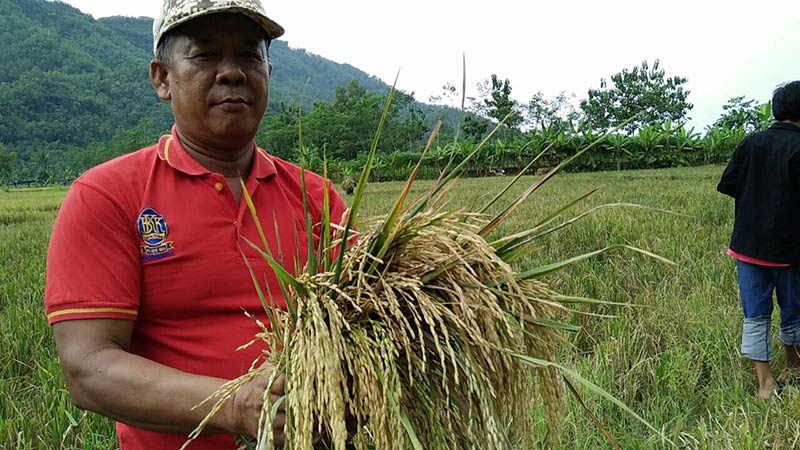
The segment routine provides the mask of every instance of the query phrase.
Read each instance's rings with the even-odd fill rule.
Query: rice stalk
[[[553,293],[539,280],[517,281],[515,272],[478,233],[485,221],[472,214],[429,211],[409,217],[401,215],[392,230],[394,236],[383,260],[375,260],[367,250],[385,229],[377,223],[344,253],[343,283],[336,285],[334,272],[304,273],[296,278],[304,287],[304,296],[293,291],[297,316],[293,323],[287,311],[277,310],[272,314],[283,315],[282,323],[290,322],[285,348],[292,348],[292,357],[274,351],[269,358],[287,377],[286,408],[294,413],[285,449],[310,449],[315,434],[326,434],[333,448],[343,448],[349,440],[372,442],[379,449],[414,448],[414,439],[427,448],[457,449],[470,448],[530,448],[536,445],[528,418],[535,404],[544,403],[552,436],[556,436],[561,415],[562,393],[555,367],[535,369],[540,399],[530,394],[534,381],[527,366],[499,348],[552,360],[557,350],[558,329],[542,324],[554,318]],[[455,255],[460,262],[424,284],[422,278]],[[354,422],[355,437],[347,430],[347,418]],[[263,429],[272,429],[268,417]],[[334,244],[341,244],[341,235],[334,239]]]
[[[564,166],[564,162],[535,183],[494,218],[478,212],[443,210],[441,199],[454,186],[466,162],[476,155],[488,137],[470,155],[443,175],[428,192],[405,205],[418,165],[387,216],[362,220],[357,212],[371,170],[392,90],[350,208],[339,224],[331,224],[328,196],[323,199],[322,227],[314,227],[309,212],[304,170],[301,179],[310,250],[306,267],[287,269],[271,254],[247,189],[242,192],[258,228],[262,246],[249,241],[277,275],[288,308],[280,309],[259,286],[259,276],[248,266],[272,329],[256,335],[271,350],[264,357],[274,365],[273,380],[282,373],[286,381],[286,396],[280,400],[286,409],[285,450],[304,450],[320,446],[341,450],[352,444],[356,449],[463,449],[488,450],[537,448],[543,445],[532,430],[532,412],[542,406],[548,426],[544,446],[557,444],[563,416],[563,390],[559,372],[564,371],[582,382],[591,383],[555,362],[566,332],[575,328],[560,321],[566,304],[577,299],[556,294],[538,278],[564,266],[616,248],[629,248],[654,257],[648,252],[626,246],[615,246],[519,273],[509,262],[534,237],[548,231],[546,227],[567,205],[534,230],[491,241],[487,238],[519,205]],[[275,450],[272,425],[278,405],[271,402],[265,391],[257,449]],[[225,385],[215,396],[214,413],[230,398],[237,387],[265,371],[255,363],[248,374]],[[314,228],[326,230],[322,239],[311,234]]]

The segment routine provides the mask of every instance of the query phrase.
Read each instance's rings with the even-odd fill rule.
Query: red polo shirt
[[[244,315],[244,309],[267,322],[243,257],[243,253],[279,304],[284,302],[274,273],[244,239],[261,242],[244,198],[237,204],[222,175],[210,172],[187,154],[174,134],[162,137],[158,144],[116,159],[88,171],[75,182],[66,197],[57,218],[49,246],[45,300],[49,324],[67,320],[110,318],[135,321],[130,352],[189,373],[232,379],[245,373],[263,348],[236,349],[251,340],[259,330],[256,324]],[[246,188],[252,197],[273,255],[282,257],[284,266],[292,272],[307,260],[307,240],[299,168],[257,148]],[[149,432],[118,423],[117,430],[122,450],[179,449],[187,435]],[[306,181],[313,223],[320,222],[324,184],[321,177],[307,173]],[[205,435],[193,443],[190,449],[236,449],[232,435]],[[329,182],[332,218],[338,222],[346,207]]]

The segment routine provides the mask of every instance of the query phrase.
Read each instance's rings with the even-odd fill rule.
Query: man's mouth
[[[227,104],[240,104],[249,105],[249,102],[247,101],[243,98],[237,97],[232,97],[230,98],[226,98],[219,102],[218,105]]]
[[[239,113],[247,111],[251,105],[246,99],[239,97],[228,97],[230,98],[225,98],[213,105],[217,108],[223,111],[231,113]]]

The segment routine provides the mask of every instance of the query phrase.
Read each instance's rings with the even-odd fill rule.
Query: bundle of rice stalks
[[[510,262],[527,251],[526,243],[553,229],[552,217],[530,230],[507,237],[491,238],[498,225],[523,201],[562,166],[534,184],[494,218],[484,214],[519,177],[480,211],[445,211],[440,200],[451,188],[468,158],[448,172],[429,191],[413,201],[407,201],[419,164],[386,217],[358,221],[358,233],[354,226],[377,146],[380,127],[344,224],[331,225],[325,197],[321,241],[303,269],[291,274],[270,252],[262,231],[262,244],[250,243],[269,263],[281,281],[287,309],[279,309],[261,289],[255,272],[252,276],[270,322],[257,337],[273,350],[265,356],[275,366],[271,382],[281,373],[286,379],[286,396],[273,405],[266,392],[258,448],[273,450],[272,422],[281,403],[286,409],[285,449],[302,450],[313,448],[321,435],[328,447],[343,450],[348,444],[360,449],[526,449],[540,447],[531,424],[533,411],[544,407],[548,429],[546,441],[556,442],[562,414],[562,388],[554,361],[562,341],[559,332],[570,327],[557,321],[561,298],[537,278],[568,262],[517,272]],[[225,385],[218,395],[215,412],[240,385],[267,372],[256,363],[248,374]],[[245,197],[257,224],[259,219],[245,190]],[[307,211],[308,231],[313,228]],[[315,238],[308,234],[311,249]],[[434,140],[438,125],[427,146]]]

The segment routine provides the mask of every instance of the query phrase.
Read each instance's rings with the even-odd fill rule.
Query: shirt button
[[[223,184],[218,182],[218,183],[215,184],[215,188],[218,192],[222,192],[224,189],[224,188]]]

